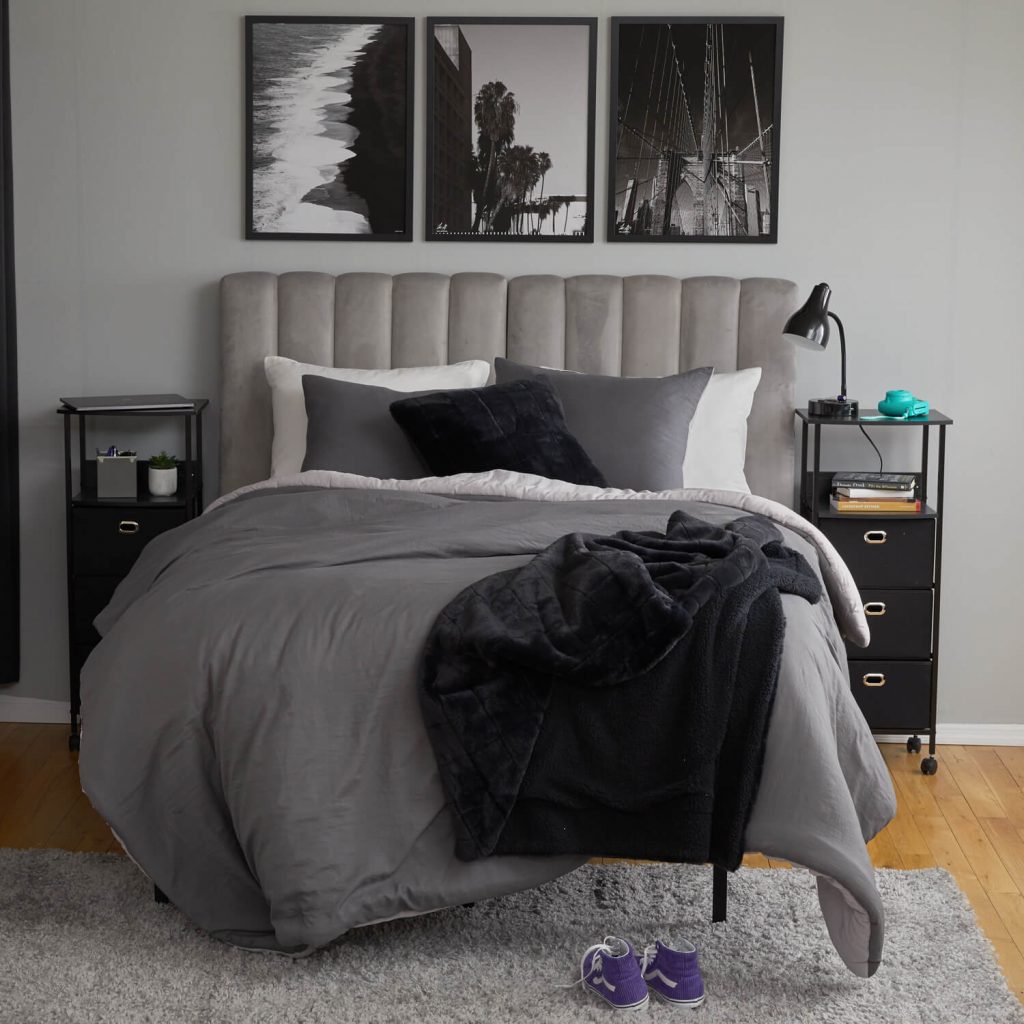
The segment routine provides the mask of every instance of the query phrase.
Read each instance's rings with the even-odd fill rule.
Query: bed
[[[566,532],[656,528],[677,508],[720,525],[751,512],[767,517],[818,572],[829,598],[813,606],[785,599],[786,637],[759,792],[746,832],[748,848],[790,860],[813,871],[830,937],[850,970],[869,977],[881,961],[885,918],[864,844],[894,815],[895,801],[887,771],[850,693],[841,633],[864,644],[868,632],[853,580],[828,541],[788,508],[794,494],[793,354],[780,329],[798,299],[794,284],[776,279],[527,276],[407,274],[240,273],[222,281],[221,498],[199,519],[151,543],[96,624],[104,638],[83,670],[82,786],[136,861],[183,912],[214,935],[247,947],[293,951],[321,945],[352,928],[538,885],[580,865],[581,857],[500,856],[464,861],[455,858],[452,821],[416,702],[416,675],[425,637],[444,604],[479,577],[522,564]],[[429,365],[506,356],[523,362],[600,374],[656,377],[707,364],[721,372],[759,366],[763,372],[749,420],[746,473],[753,494],[695,489],[644,494],[576,485],[505,472],[397,481],[318,471],[269,479],[272,425],[262,359],[272,354],[323,365],[371,368]]]

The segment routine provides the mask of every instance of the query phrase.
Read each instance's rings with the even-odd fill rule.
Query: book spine
[[[851,488],[872,489],[892,491],[912,491],[915,486],[914,482],[901,482],[877,481],[851,480],[839,477],[832,477],[832,488]]]
[[[836,488],[833,493],[837,500],[882,500],[886,501],[901,500],[914,500],[914,491],[899,492],[870,488]]]
[[[875,501],[856,499],[847,501],[838,500],[832,502],[832,507],[841,512],[903,512],[912,513],[921,511],[921,501]]]

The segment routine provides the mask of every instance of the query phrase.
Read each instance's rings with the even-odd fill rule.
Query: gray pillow
[[[657,491],[684,487],[682,469],[690,422],[713,371],[710,366],[662,378],[633,378],[592,375],[519,364],[499,357],[494,360],[497,384],[540,375],[551,380],[563,405],[566,424],[612,487]]]
[[[302,464],[302,470],[323,469],[389,479],[412,479],[427,476],[427,470],[416,450],[390,414],[390,405],[398,399],[433,394],[433,391],[401,392],[386,388],[332,379],[317,375],[303,375],[302,382],[308,422],[305,459]]]

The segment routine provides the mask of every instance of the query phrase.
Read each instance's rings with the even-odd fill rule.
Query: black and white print
[[[411,240],[413,19],[370,19],[260,16],[246,18],[248,127],[246,236],[250,238],[313,239]]]
[[[630,241],[776,242],[778,226],[778,169],[783,19],[779,18],[612,18],[612,112],[610,132],[609,240]]]
[[[428,125],[426,237],[430,240],[475,241],[486,240],[593,241],[594,80],[596,59],[596,18],[472,18],[453,20],[430,18],[427,23],[428,53]]]

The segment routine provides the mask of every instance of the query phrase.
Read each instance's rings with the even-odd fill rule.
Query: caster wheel
[[[80,734],[71,734],[68,739],[68,749],[71,751],[78,751],[80,748]]]
[[[909,737],[906,743],[907,752],[913,754],[920,753],[922,746],[921,738],[917,736]]]
[[[934,775],[937,771],[937,760],[933,757],[929,756],[921,760],[921,772],[925,775]]]

